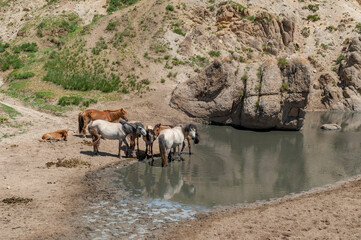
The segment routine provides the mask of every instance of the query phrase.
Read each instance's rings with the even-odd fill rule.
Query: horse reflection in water
[[[157,198],[168,200],[177,200],[173,198],[183,198],[190,199],[195,197],[196,192],[196,188],[191,182],[191,173],[190,169],[191,165],[189,160],[186,162],[182,163],[181,162],[182,166],[172,164],[167,168],[155,168],[147,164],[141,165],[144,166],[144,173],[139,169],[127,172],[124,178],[123,176],[122,178],[126,187],[132,189],[137,189],[144,197]],[[187,171],[187,175],[182,175],[182,169]]]

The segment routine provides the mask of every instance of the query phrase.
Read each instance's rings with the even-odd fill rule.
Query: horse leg
[[[182,144],[181,155],[185,147],[185,142],[183,142]]]
[[[180,145],[179,144],[178,149],[179,161],[181,161],[182,160],[181,153]],[[184,143],[184,142],[183,141],[183,143]]]
[[[148,143],[146,143],[146,150],[145,151],[146,155],[146,159],[148,159]]]
[[[136,137],[137,141],[137,153],[139,156],[139,137],[138,136]]]
[[[86,118],[84,115],[84,123],[81,133],[82,131],[83,138],[85,138],[86,134],[86,128],[90,121],[90,118]]]
[[[130,156],[129,155],[128,150],[129,152],[129,146],[127,142],[126,137],[124,137],[123,142],[124,142],[126,146],[126,149],[125,154],[126,152],[126,157]]]
[[[191,137],[189,136],[188,135],[187,139],[189,151],[189,155],[191,155],[191,142],[190,144],[191,140]]]
[[[150,146],[150,151],[151,157],[153,160],[154,162],[153,153],[153,143],[151,143]]]
[[[120,137],[119,141],[118,152],[119,159],[123,159],[122,158],[120,151],[121,151],[122,140]]]

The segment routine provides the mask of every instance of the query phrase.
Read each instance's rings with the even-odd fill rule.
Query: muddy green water
[[[199,126],[201,140],[198,145],[192,144],[193,155],[183,154],[184,161],[173,161],[165,168],[160,168],[160,157],[155,158],[155,166],[150,166],[147,160],[123,168],[116,167],[99,170],[99,181],[103,181],[107,192],[115,192],[106,196],[105,201],[94,200],[84,216],[91,230],[89,234],[92,239],[143,239],[169,227],[184,219],[191,219],[198,213],[206,212],[216,206],[263,201],[284,196],[291,193],[297,193],[336,182],[361,173],[361,114],[351,113],[347,114],[331,113],[308,113],[302,131],[296,132],[277,131],[259,132],[244,130],[237,130],[231,127],[219,126]],[[337,123],[343,127],[341,131],[321,131],[320,126],[325,123]]]
[[[146,161],[118,170],[119,178],[127,191],[131,192],[134,196],[175,201],[181,203],[209,207],[216,205],[225,205],[263,200],[280,197],[290,193],[297,193],[334,182],[361,173],[361,115],[353,113],[348,114],[328,113],[308,113],[304,127],[300,132],[273,131],[267,132],[259,132],[244,130],[237,130],[231,127],[219,126],[200,126],[201,143],[192,147],[193,155],[183,154],[184,161],[174,161],[166,168],[160,168],[160,157],[156,158],[154,167],[150,166]],[[329,131],[321,130],[320,126],[324,123],[339,123],[342,127],[342,131]]]

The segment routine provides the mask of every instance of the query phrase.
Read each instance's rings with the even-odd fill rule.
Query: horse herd
[[[125,153],[128,158],[129,154],[129,150],[135,149],[135,145],[137,145],[137,152],[139,152],[139,138],[142,137],[146,144],[146,158],[152,157],[152,166],[154,162],[153,147],[154,142],[158,137],[160,155],[162,160],[162,167],[168,166],[168,161],[171,161],[178,147],[178,155],[180,156],[184,149],[185,145],[185,139],[188,142],[189,154],[191,154],[191,140],[194,140],[195,145],[199,143],[199,135],[197,131],[197,127],[193,124],[180,125],[176,126],[158,124],[153,127],[151,126],[144,127],[142,123],[138,121],[128,121],[127,113],[123,108],[115,110],[101,110],[89,109],[79,113],[78,117],[79,133],[85,138],[86,129],[88,126],[88,131],[91,135],[94,154],[98,156],[100,142],[101,138],[106,139],[115,139],[119,140],[118,151],[118,155],[121,160],[121,148],[123,141],[126,147]],[[67,140],[67,130],[60,130],[42,135],[44,140],[60,139]],[[127,135],[130,139],[130,146],[127,141]],[[170,152],[173,148],[173,154]]]

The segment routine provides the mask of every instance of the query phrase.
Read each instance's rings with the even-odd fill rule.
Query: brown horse
[[[68,135],[68,130],[58,130],[56,131],[44,134],[42,137],[43,140],[55,140],[60,141],[58,140],[63,140],[67,141]]]
[[[85,137],[85,130],[90,121],[99,120],[99,119],[104,120],[111,122],[117,121],[121,119],[122,117],[125,121],[129,120],[127,118],[127,113],[122,107],[121,109],[113,110],[106,110],[102,111],[93,109],[89,109],[79,113],[78,117],[79,129],[79,134],[83,134],[83,137]]]

